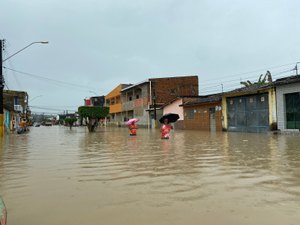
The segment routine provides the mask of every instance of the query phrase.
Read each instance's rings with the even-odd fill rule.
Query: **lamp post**
[[[40,95],[33,97],[33,98],[28,100],[28,105],[30,101],[31,102],[37,98],[42,97],[44,95]]]
[[[0,40],[0,135],[2,138],[4,131],[3,121],[4,117],[3,112],[4,114],[3,105],[3,96],[4,82],[2,70],[2,63],[11,58],[22,51],[34,44],[39,44],[37,43],[43,44],[47,44],[50,42],[46,41],[39,41],[33,42],[21,49],[5,59],[2,58],[3,44],[4,41],[2,40]]]
[[[35,41],[37,42],[33,42],[29,44],[23,48],[13,54],[5,59],[2,60],[2,62],[4,62],[17,54],[29,47],[34,44],[39,44],[37,43],[43,44],[47,44],[50,42],[46,41]]]
[[[91,93],[95,94],[95,96],[99,96],[98,95],[95,91],[88,91]]]
[[[27,105],[25,115],[26,121],[28,118],[28,111],[32,111],[30,109],[29,103],[30,103],[36,99],[43,96],[44,95],[39,95],[32,98],[33,99],[28,99],[27,101]]]

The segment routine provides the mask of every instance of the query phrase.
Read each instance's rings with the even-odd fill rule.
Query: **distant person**
[[[128,128],[130,133],[130,136],[136,136],[137,134],[136,135],[138,127],[136,123],[134,122],[130,122],[132,123],[128,124]]]
[[[170,132],[173,128],[173,126],[169,124],[168,119],[164,119],[164,122],[161,128],[161,138],[164,139],[169,139],[170,137]]]

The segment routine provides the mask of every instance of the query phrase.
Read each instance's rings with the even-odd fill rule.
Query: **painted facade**
[[[30,116],[30,112],[28,108],[28,96],[27,92],[19,91],[7,90],[3,90],[3,94],[4,116],[4,128],[5,132],[13,131],[20,126],[20,123],[22,119],[26,119],[27,121]]]
[[[121,92],[122,89],[127,87],[131,85],[129,84],[121,84],[116,87],[109,93],[105,96],[105,101],[106,106],[109,106],[109,123],[115,125],[119,125],[123,123],[124,122],[124,118],[122,112]]]

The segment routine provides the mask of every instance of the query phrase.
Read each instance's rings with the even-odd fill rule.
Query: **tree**
[[[64,120],[65,124],[67,124],[68,125],[71,130],[73,128],[71,127],[75,124],[73,123],[77,121],[77,118],[65,118]]]
[[[84,118],[87,124],[89,132],[94,132],[96,128],[98,125],[99,120],[106,117],[108,115],[109,111],[109,107],[95,106],[81,106],[78,108],[78,112],[81,118]]]
[[[250,81],[249,80],[240,82],[240,84],[245,85],[243,86],[248,87],[254,85],[264,85],[272,82],[272,76],[270,72],[271,71],[267,71],[265,75],[264,76],[263,78],[263,74],[261,74],[258,80],[258,81],[253,83]]]

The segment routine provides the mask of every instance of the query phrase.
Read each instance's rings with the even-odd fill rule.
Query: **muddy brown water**
[[[32,128],[28,134],[5,136],[1,142],[0,155],[0,194],[3,198],[8,209],[8,225],[55,225],[94,224],[117,225],[123,224],[134,225],[181,225],[185,224],[240,225],[300,225],[300,136],[234,133],[216,133],[175,130],[171,135],[171,140],[161,140],[159,130],[139,129],[137,137],[129,137],[126,128],[102,128],[92,134],[82,127],[70,129],[63,127],[53,126]]]

